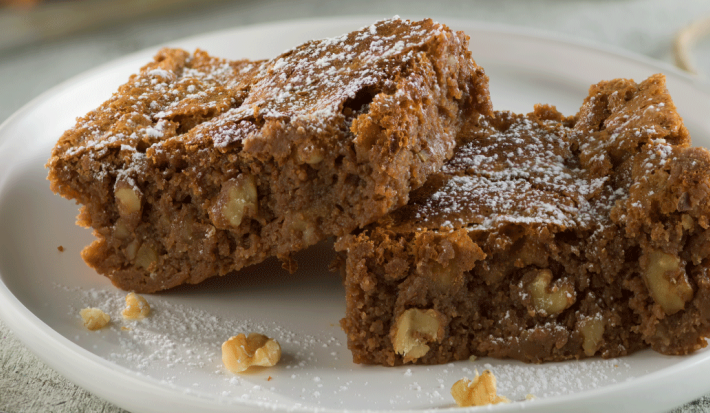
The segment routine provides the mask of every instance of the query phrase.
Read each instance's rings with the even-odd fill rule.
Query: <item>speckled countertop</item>
[[[250,24],[300,18],[363,14],[387,17],[393,15],[451,17],[521,26],[550,32],[625,49],[667,62],[672,62],[672,45],[675,34],[694,20],[710,15],[710,3],[706,0],[573,0],[569,1],[531,0],[400,0],[385,2],[380,0],[348,1],[303,0],[246,0],[234,2],[213,1],[204,6],[182,3],[178,10],[163,9],[143,17],[81,30],[65,36],[54,35],[51,40],[29,42],[16,46],[0,46],[0,122],[42,92],[79,73],[131,52],[179,38],[210,31]],[[0,321],[0,412],[118,412],[124,411],[74,385],[47,367],[25,348]],[[11,37],[9,31],[21,24],[32,27],[31,14],[0,9],[0,37]],[[699,42],[694,51],[700,72],[710,75],[710,40]],[[710,412],[710,395],[677,408],[674,412]]]

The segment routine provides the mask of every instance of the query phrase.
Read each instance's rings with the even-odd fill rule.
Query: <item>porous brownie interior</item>
[[[85,205],[79,223],[93,227],[98,239],[82,253],[87,262],[121,288],[147,293],[228,273],[277,255],[291,271],[296,267],[289,255],[330,235],[341,235],[375,220],[407,202],[410,190],[419,186],[452,155],[455,138],[463,120],[491,114],[486,77],[467,52],[467,37],[429,20],[417,23],[393,18],[339,37],[309,42],[267,62],[222,62],[225,66],[244,65],[231,71],[228,87],[208,91],[197,101],[185,101],[196,92],[187,89],[181,75],[192,59],[173,60],[170,67],[146,67],[101,108],[85,118],[61,139],[49,164],[54,190]],[[204,105],[215,100],[217,109]],[[115,122],[127,116],[131,122]]]
[[[355,362],[394,365],[405,363],[442,363],[477,355],[537,362],[595,356],[617,357],[648,346],[664,354],[684,354],[705,346],[705,337],[710,333],[709,224],[710,157],[706,149],[689,147],[689,136],[666,90],[663,76],[657,75],[639,84],[629,80],[616,80],[593,85],[578,115],[566,119],[552,107],[539,105],[527,116],[498,111],[495,117],[471,127],[461,135],[455,156],[414,195],[408,204],[360,232],[341,238],[335,246],[343,253],[346,276],[347,312],[342,322]]]

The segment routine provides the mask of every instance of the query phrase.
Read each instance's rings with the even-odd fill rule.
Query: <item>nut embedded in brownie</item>
[[[539,105],[528,116],[502,112],[463,131],[454,157],[421,188],[412,193],[410,203],[360,231],[341,237],[335,245],[345,259],[347,311],[342,323],[355,362],[388,365],[408,363],[433,364],[465,359],[472,355],[542,362],[595,356],[617,357],[648,346],[664,354],[685,354],[705,346],[710,330],[710,222],[710,155],[706,149],[689,147],[689,137],[666,89],[664,76],[656,75],[639,84],[619,79],[594,85],[576,117],[565,118],[552,107]]]
[[[491,114],[487,77],[467,50],[468,38],[430,20],[415,22],[395,18],[334,38],[308,42],[266,62],[227,62],[174,50],[163,52],[100,108],[78,121],[59,141],[48,164],[53,190],[84,205],[78,222],[93,228],[98,240],[83,251],[84,260],[119,287],[140,292],[157,291],[185,283],[197,283],[210,276],[223,275],[272,256],[280,257],[289,269],[295,268],[289,255],[331,235],[342,235],[376,220],[409,200],[409,192],[420,185],[451,156],[463,121]],[[194,68],[203,58],[210,62]]]

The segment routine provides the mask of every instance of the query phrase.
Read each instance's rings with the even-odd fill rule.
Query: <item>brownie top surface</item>
[[[656,75],[641,83],[619,79],[592,86],[580,112],[574,117],[565,118],[551,106],[537,105],[534,112],[524,115],[500,112],[463,132],[453,158],[444,165],[441,172],[430,177],[426,184],[411,195],[409,204],[392,213],[378,224],[403,232],[426,230],[448,230],[463,228],[485,231],[509,224],[555,227],[559,230],[574,228],[590,229],[610,222],[610,211],[618,201],[626,198],[631,184],[637,179],[628,160],[635,157],[635,161],[645,160],[648,171],[660,168],[673,157],[674,147],[688,146],[687,133],[666,90],[663,76]]]
[[[429,19],[415,22],[396,17],[377,22],[369,26],[340,36],[307,42],[267,62],[255,77],[249,95],[241,106],[234,108],[218,118],[195,129],[186,140],[194,145],[210,140],[218,147],[229,146],[249,137],[260,136],[268,138],[268,133],[256,134],[264,121],[281,120],[314,133],[319,133],[338,128],[345,123],[344,107],[348,105],[359,106],[362,102],[383,91],[395,92],[396,81],[407,69],[407,64],[421,53],[425,53],[437,59],[451,57],[445,54],[444,45],[448,42],[462,42],[446,25],[435,23]]]
[[[125,84],[107,101],[99,107],[78,120],[75,126],[63,135],[52,155],[74,156],[87,150],[100,151],[106,148],[117,147],[129,152],[142,151],[147,147],[180,134],[197,123],[223,112],[243,99],[245,80],[258,68],[260,63],[245,60],[233,61],[213,57],[199,50],[192,54],[179,49],[163,49],[155,56],[154,61],[146,65]]]
[[[440,36],[455,38],[448,28],[428,20],[416,22],[396,18],[377,22],[368,27],[336,37],[308,42],[289,51],[270,61],[254,86],[250,95],[244,104],[245,109],[257,106],[261,116],[273,118],[307,115],[335,116],[339,114],[345,100],[355,98],[359,91],[368,87],[380,87],[385,80],[392,79],[403,70],[404,64],[420,51],[434,53],[442,51],[427,50],[422,46],[434,47],[433,41]]]
[[[544,119],[537,114],[517,115],[506,112],[497,112],[495,118],[484,120],[476,130],[471,131],[449,162],[444,165],[441,173],[428,181],[425,187],[414,193],[409,204],[395,213],[395,222],[414,224],[427,228],[456,228],[477,226],[489,228],[500,222],[528,224],[538,223],[569,227],[590,219],[591,207],[587,199],[600,190],[606,178],[589,179],[572,156],[570,134],[571,128],[558,120]]]
[[[426,20],[415,22],[394,17],[337,37],[310,41],[267,61],[230,60],[213,57],[199,50],[193,54],[179,49],[164,49],[96,110],[77,120],[77,124],[63,135],[52,156],[74,156],[87,150],[100,152],[105,148],[116,148],[141,154],[151,147],[162,150],[163,144],[184,142],[190,145],[212,145],[221,148],[237,145],[246,138],[257,135],[268,139],[270,132],[258,133],[266,121],[273,120],[323,136],[333,136],[338,129],[348,129],[345,112],[350,105],[356,110],[378,93],[403,93],[396,88],[396,81],[415,65],[412,61],[425,54],[432,59],[452,59],[446,48],[453,43],[465,49],[465,36],[454,33],[445,25]],[[466,53],[454,58],[472,62]]]

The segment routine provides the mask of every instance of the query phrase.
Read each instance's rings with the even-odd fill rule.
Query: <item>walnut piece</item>
[[[313,165],[320,163],[324,158],[324,156],[321,152],[314,152],[310,154],[306,160],[306,163]]]
[[[543,316],[552,316],[558,314],[573,304],[576,299],[576,293],[572,284],[568,282],[557,281],[554,285],[551,285],[552,273],[549,269],[543,269],[538,272],[534,280],[528,286],[528,291],[531,295],[535,312]]]
[[[430,156],[428,152],[424,150],[423,150],[416,153],[417,157],[423,162],[427,162],[430,158]]]
[[[122,313],[123,319],[134,320],[146,318],[149,315],[151,310],[150,306],[144,297],[143,297],[132,292],[125,297],[126,306]]]
[[[502,403],[510,403],[510,400],[503,396],[498,396],[496,388],[496,379],[492,372],[485,370],[480,376],[477,370],[475,370],[476,377],[472,380],[465,378],[458,381],[452,386],[451,393],[459,407],[481,406],[486,405]]]
[[[148,270],[151,265],[157,262],[158,256],[154,249],[146,243],[143,243],[138,249],[135,256],[135,266],[143,268]]]
[[[685,303],[693,298],[693,290],[683,268],[681,268],[679,257],[664,252],[659,250],[651,250],[647,256],[647,267],[643,273],[644,278],[654,301],[659,304],[667,315],[671,315],[685,308]]]
[[[130,216],[139,212],[141,208],[141,201],[142,195],[138,189],[131,185],[126,181],[121,180],[116,183],[114,190],[114,194],[117,200],[117,205],[120,215],[124,217]]]
[[[236,179],[231,179],[223,184],[218,200],[209,212],[211,219],[217,228],[224,229],[237,228],[242,222],[245,216],[255,216],[258,211],[258,202],[256,185],[253,176],[245,174],[241,174]]]
[[[444,330],[444,319],[443,315],[434,309],[424,310],[413,308],[405,311],[398,317],[394,327],[392,343],[396,353],[404,356],[405,363],[423,356],[428,352],[430,347],[426,343],[443,340]]]
[[[110,316],[104,312],[100,309],[96,308],[85,308],[80,311],[80,315],[82,318],[84,326],[88,329],[92,331],[98,330],[106,326],[110,321]]]
[[[248,337],[242,333],[229,339],[222,344],[222,357],[223,363],[227,369],[233,373],[240,373],[252,366],[262,366],[266,367],[273,366],[278,362],[281,356],[281,348],[278,342],[259,333],[250,333]]]
[[[137,240],[135,239],[129,243],[126,248],[126,255],[130,260],[134,260],[136,257],[138,249],[141,243]]]
[[[114,235],[119,239],[127,239],[131,234],[131,233],[124,221],[122,219],[118,219],[114,227]]]
[[[321,162],[324,158],[324,151],[319,147],[311,143],[309,143],[299,147],[296,152],[296,157],[299,163],[304,164],[302,163],[308,164],[312,166],[317,164]],[[305,130],[303,128],[299,128],[298,133],[305,133]]]
[[[302,233],[302,237],[305,243],[310,245],[314,244],[319,240],[315,232],[315,227],[313,224],[306,221],[299,216],[295,216],[291,222],[291,227],[294,231],[298,231]]]
[[[324,158],[324,154],[322,150],[311,145],[310,145],[300,151],[299,152],[298,156],[301,163],[306,163],[310,165],[315,165],[321,162]]]
[[[681,224],[684,230],[693,230],[694,228],[694,222],[693,218],[689,215],[684,213],[681,217]]]
[[[602,339],[605,328],[605,324],[603,319],[599,317],[592,318],[586,318],[579,322],[579,330],[583,338],[583,342],[582,346],[585,354],[590,357],[594,355],[601,345]]]

